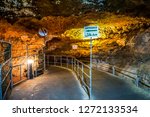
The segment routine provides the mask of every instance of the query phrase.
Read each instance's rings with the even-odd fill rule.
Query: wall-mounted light
[[[27,63],[30,64],[34,63],[34,60],[30,59],[29,60],[28,58]]]
[[[34,60],[30,59],[27,60],[28,68],[28,79],[32,79],[33,77],[32,69],[32,65],[34,62]]]

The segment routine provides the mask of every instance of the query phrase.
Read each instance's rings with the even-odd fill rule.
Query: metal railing
[[[14,86],[26,80],[27,80],[27,78],[26,74],[23,73],[26,71],[23,71],[23,66],[27,66],[24,64],[19,64],[12,67],[13,80],[12,78],[13,83],[13,87]]]
[[[91,88],[90,85],[91,87],[90,82],[91,84],[90,79],[90,75],[89,70],[90,72],[90,67],[77,59],[73,57],[69,56],[52,55],[46,55],[46,67],[47,69],[50,65],[59,66],[63,67],[68,68],[75,72],[80,83],[83,88],[89,97],[90,99],[91,95],[90,88]]]
[[[0,64],[0,99],[6,99],[8,94],[9,94],[9,92],[12,87],[12,65],[11,60],[12,62],[11,51],[11,44],[7,42],[0,40],[0,49],[1,47],[0,52],[0,61],[1,59]]]
[[[44,46],[40,47],[40,49],[35,50],[36,49],[31,46],[40,46],[37,44],[28,44],[26,47],[26,54],[27,60],[31,59],[34,60],[34,65],[33,63],[34,67],[34,70],[33,68],[34,72],[34,75],[37,76],[40,74],[42,74],[38,72],[44,72],[45,68],[45,57],[44,50]],[[27,64],[27,72],[28,74],[27,75],[29,80],[29,64]],[[31,54],[34,50],[36,52],[36,54]]]
[[[23,60],[18,63],[20,64],[16,64],[12,66],[13,80],[13,86],[14,86],[26,80],[30,79],[29,75],[32,75],[33,77],[37,77],[39,75],[44,73],[45,68],[44,64],[45,62],[43,49],[37,50],[35,51],[38,51],[34,54],[30,54],[32,53],[29,51],[33,51],[35,50],[31,48],[30,49],[28,45],[26,52],[27,53],[26,56],[21,56],[13,58],[12,57],[13,61],[17,61],[17,59],[19,59]],[[34,62],[29,64],[32,66],[31,69],[30,69],[32,73],[30,74],[28,73],[30,72],[29,69],[29,65],[27,61],[30,59],[34,60],[32,61]]]
[[[95,61],[93,61],[93,69],[94,69],[107,72],[112,74],[113,75],[118,76],[122,78],[126,78],[131,79],[134,81],[136,86],[139,87],[139,85],[143,85],[145,87],[150,88],[150,85],[145,84],[145,83],[140,80],[141,78],[140,74],[139,76],[138,73],[129,71],[122,68],[120,68],[114,65],[112,65],[103,61],[98,62],[98,60]],[[90,61],[84,61],[84,60],[82,61],[86,64],[89,64]]]

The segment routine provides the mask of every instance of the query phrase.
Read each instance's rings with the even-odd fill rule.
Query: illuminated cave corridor
[[[101,0],[87,0],[83,2],[82,0],[64,0],[55,1],[43,0],[48,5],[43,5],[40,0],[35,1],[25,0],[17,0],[17,2],[3,0],[5,1],[0,1],[0,84],[0,99],[24,99],[28,100],[35,99],[74,99],[108,99],[112,100],[123,99],[150,99],[150,25],[149,2],[145,0],[129,0],[121,1]]]

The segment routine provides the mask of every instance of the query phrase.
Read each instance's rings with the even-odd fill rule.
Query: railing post
[[[47,63],[45,63],[49,65],[48,66],[50,65],[49,59],[49,55],[47,55]]]
[[[60,64],[62,68],[62,56],[60,56]]]
[[[72,61],[71,64],[72,62],[72,69],[73,71],[74,62],[73,57],[71,57]]]
[[[77,74],[76,69],[76,59],[74,59],[74,70]]]
[[[72,69],[74,72],[74,58],[72,57],[73,62],[72,65],[73,68]]]
[[[10,83],[11,90],[13,87],[13,78],[12,73],[13,67],[11,63],[10,70],[11,68],[10,75],[10,79],[11,85]]]
[[[98,65],[99,63],[97,59],[96,60],[96,68],[98,71]]]
[[[78,76],[80,76],[80,72],[79,65],[79,60],[77,65],[79,66],[77,66]]]
[[[112,74],[115,75],[115,66],[112,66]]]
[[[35,55],[35,75],[37,78],[37,63],[38,59],[37,61],[37,55]]]
[[[45,53],[44,53],[44,71],[46,70],[46,56]],[[44,51],[43,51],[44,52]]]
[[[54,65],[56,65],[55,60],[55,55],[54,58]]]
[[[10,55],[11,59],[10,68],[11,69],[10,74],[10,79],[11,85],[10,83],[11,86],[9,87],[13,88],[13,79],[12,72],[13,68],[12,61],[12,45],[9,46],[11,46],[10,49],[11,47],[10,51]]]
[[[20,81],[22,78],[22,74],[21,76],[22,72],[21,65],[20,66]]]
[[[75,72],[75,57],[74,60],[74,64],[73,69]]]
[[[84,67],[82,63],[82,84],[84,80]]]
[[[2,93],[2,65],[0,63],[0,100],[4,99],[3,98]]]
[[[67,67],[68,69],[68,57],[66,57],[66,61]]]
[[[28,62],[29,55],[28,48],[28,43],[26,46],[26,56]],[[27,62],[27,77],[29,79],[30,79],[29,76],[29,66]]]
[[[138,75],[137,74],[136,81],[136,86],[139,87],[139,82],[141,77]]]

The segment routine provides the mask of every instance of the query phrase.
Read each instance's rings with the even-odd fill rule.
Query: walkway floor
[[[93,70],[93,99],[108,100],[150,100],[150,91],[149,93],[140,88],[136,87],[130,80],[126,79],[124,79],[118,78],[114,76],[107,73],[95,70]]]
[[[14,88],[9,99],[14,100],[19,100],[23,99],[28,100],[37,100],[35,99],[42,100],[77,100],[88,99],[87,95],[81,87],[79,83],[71,71],[57,67],[50,67],[48,71],[43,75],[39,77],[24,82]],[[142,100],[149,99],[150,101],[150,93],[145,93],[142,89],[138,88],[132,84],[132,82],[127,81],[108,74],[106,73],[94,70],[93,73],[93,99],[95,100],[99,99],[100,100]]]
[[[9,98],[11,100],[77,100],[88,99],[87,95],[86,94],[82,88],[81,88],[79,83],[71,71],[57,67],[50,67],[48,71],[43,75],[39,77],[35,78],[31,80],[28,80],[20,84],[13,89],[11,94]]]

